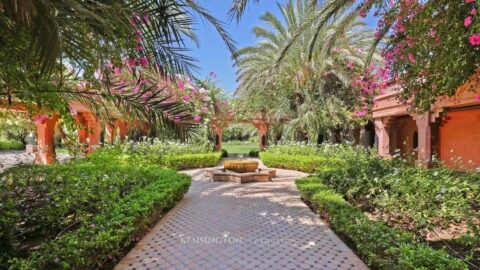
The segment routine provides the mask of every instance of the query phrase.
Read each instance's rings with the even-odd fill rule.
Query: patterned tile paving
[[[194,180],[190,190],[182,201],[161,220],[116,267],[115,270],[178,269],[206,269],[210,270],[243,269],[368,269],[360,259],[300,200],[298,192],[295,187],[294,180],[305,175],[301,173],[279,169],[278,176],[272,182],[243,184],[212,182],[203,169],[185,172],[192,175]]]

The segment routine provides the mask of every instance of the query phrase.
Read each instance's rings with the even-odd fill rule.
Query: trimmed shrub
[[[161,212],[171,206],[187,191],[190,181],[188,176],[179,174],[174,171],[146,164],[129,164],[114,162],[94,163],[87,159],[81,161],[47,166],[29,165],[9,169],[0,175],[0,237],[0,268],[6,267],[10,264],[12,269],[58,269],[62,268],[83,269],[97,269],[107,260],[119,258],[123,255],[126,247],[132,243],[131,238],[137,231],[142,229]]]
[[[280,168],[287,169],[296,170],[308,173],[313,173],[321,171],[327,171],[334,167],[340,166],[343,162],[339,159],[333,158],[327,158],[316,156],[285,155],[267,152],[261,152],[259,155],[264,164],[268,167],[275,168]]]
[[[342,196],[326,186],[316,177],[309,177],[296,181],[298,187],[302,195],[320,214],[325,219],[329,222],[335,231],[348,237],[355,246],[357,252],[366,258],[366,262],[371,266],[381,269],[399,269],[403,270],[410,269],[450,269],[454,270],[463,269],[468,269],[466,264],[460,260],[452,257],[443,250],[435,250],[420,242],[415,239],[414,235],[406,232],[389,227],[382,222],[372,221],[367,218],[361,211],[352,206],[344,200]]]
[[[251,150],[248,155],[250,156],[248,157],[259,157],[259,151],[257,150]]]
[[[222,153],[221,157],[228,157],[229,155],[228,151],[226,149],[222,149],[221,151]]]
[[[165,165],[170,168],[177,170],[182,170],[187,169],[198,168],[213,167],[217,166],[222,156],[222,152],[210,152],[212,153],[198,154],[190,154],[167,156],[165,158]]]
[[[187,191],[190,184],[189,176],[176,174],[176,176],[157,180],[144,187],[137,190],[124,197],[112,206],[110,210],[100,213],[90,220],[84,220],[76,231],[71,231],[43,244],[27,258],[16,258],[12,260],[11,268],[20,269],[94,269],[103,268],[105,264],[112,263],[121,259],[127,249],[135,240],[135,235],[148,228],[162,212],[171,208],[183,195]]]
[[[20,142],[15,140],[8,140],[0,138],[0,150],[20,150],[24,149],[24,145]]]

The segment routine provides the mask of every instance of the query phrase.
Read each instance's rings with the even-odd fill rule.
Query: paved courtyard
[[[12,150],[10,151],[0,151],[0,172],[1,172],[7,169],[15,166],[28,164],[32,164],[34,160],[34,153],[27,153],[23,150]],[[64,162],[69,159],[69,155],[64,153],[60,153],[56,155],[59,162]]]
[[[306,175],[295,171],[279,170],[278,175],[272,182],[243,184],[213,182],[206,174],[206,170],[192,170],[184,172],[193,176],[193,182],[189,191],[180,203],[169,212],[137,245],[114,269],[118,270],[129,269],[133,270],[148,269],[277,269],[368,269],[364,264],[301,200],[294,183],[295,179]]]

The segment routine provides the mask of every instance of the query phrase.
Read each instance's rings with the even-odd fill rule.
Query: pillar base
[[[432,162],[430,161],[420,160],[416,160],[415,163],[415,165],[419,167],[430,168],[432,166]]]

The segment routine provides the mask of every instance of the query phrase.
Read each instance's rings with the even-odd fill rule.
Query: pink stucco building
[[[398,101],[397,96],[400,90],[397,85],[392,86],[382,95],[376,98],[373,110],[373,119],[375,131],[375,138],[379,155],[389,157],[397,153],[415,160],[417,164],[427,165],[432,161],[432,157],[436,156],[451,168],[472,169],[480,167],[480,102],[478,98],[480,91],[480,70],[464,85],[458,88],[455,96],[438,99],[429,112],[419,114],[409,110],[405,104]]]

